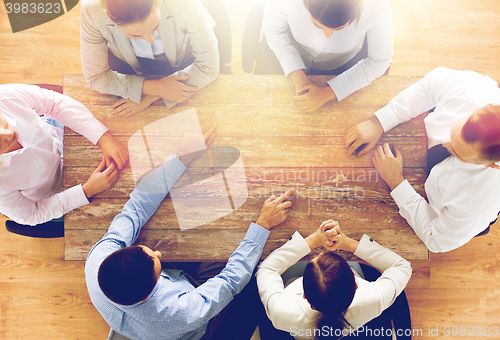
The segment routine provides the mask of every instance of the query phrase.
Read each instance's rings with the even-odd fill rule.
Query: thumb
[[[394,149],[396,154],[396,158],[398,159],[402,158],[402,155],[399,149],[394,145]]]
[[[104,156],[103,156],[101,161],[99,165],[98,166],[95,171],[100,172],[104,169],[106,164],[106,160]]]

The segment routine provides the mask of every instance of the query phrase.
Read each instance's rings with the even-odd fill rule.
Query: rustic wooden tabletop
[[[263,257],[284,243],[297,229],[304,237],[316,230],[323,220],[336,219],[348,236],[359,238],[365,233],[380,243],[408,259],[428,259],[428,250],[400,215],[385,183],[378,175],[371,162],[372,151],[359,158],[346,156],[344,136],[349,127],[368,118],[401,91],[421,78],[419,77],[384,76],[339,103],[329,103],[313,113],[305,113],[296,107],[293,100],[294,87],[290,80],[283,76],[223,75],[186,102],[169,110],[159,101],[143,112],[130,117],[113,117],[111,105],[119,98],[94,92],[88,88],[82,75],[64,75],[64,93],[83,103],[125,146],[137,131],[168,116],[194,108],[201,127],[205,129],[218,122],[217,135],[212,145],[232,147],[240,151],[246,174],[247,199],[244,204],[226,216],[189,230],[181,230],[170,195],[164,201],[150,220],[142,229],[137,242],[162,252],[162,261],[226,261],[244,236],[250,223],[256,220],[264,201],[272,194],[279,194],[292,187],[297,191],[291,198],[293,204],[288,219],[282,224],[272,229],[263,253]],[[131,166],[127,164],[114,187],[91,198],[91,203],[65,215],[65,260],[85,260],[90,249],[106,232],[112,220],[121,210],[135,186]],[[404,157],[404,175],[419,194],[425,195],[424,190],[427,142],[422,117],[396,127],[385,134],[379,143],[389,142],[398,146]],[[86,181],[101,159],[100,148],[66,127],[64,145],[64,188]],[[188,178],[206,175],[207,169],[196,167],[187,170],[178,182],[182,184]],[[166,154],[176,146],[156,145]],[[227,192],[216,192],[207,199],[219,199]],[[313,81],[323,83],[328,79],[318,75]],[[347,258],[353,258],[348,253],[342,253]]]

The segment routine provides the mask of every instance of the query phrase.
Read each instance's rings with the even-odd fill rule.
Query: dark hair
[[[363,7],[363,0],[303,0],[305,8],[309,11],[313,18],[317,20],[322,24],[330,28],[336,29],[356,20],[359,20]]]
[[[151,12],[157,5],[157,0],[102,0],[105,10],[108,15],[113,22],[119,25],[132,24],[130,23],[142,22],[149,16]]]
[[[484,161],[495,163],[500,161],[500,106],[489,104],[479,110],[470,116],[462,127],[461,136],[467,144],[478,143],[481,157]]]
[[[114,302],[123,305],[131,305],[143,300],[150,294],[156,284],[157,280],[156,274],[154,268],[154,258],[145,252],[143,248],[139,246],[132,246],[123,248],[112,253],[104,260],[100,266],[98,274],[98,280],[100,288],[109,299]]]
[[[356,288],[356,284],[353,272],[345,260],[340,256],[332,252],[328,251],[317,256],[315,261],[310,261],[306,267],[303,276],[303,282],[304,294],[307,300],[313,308],[321,313],[318,317],[316,329],[322,330],[325,325],[331,330],[329,335],[335,335],[337,339],[340,338],[345,327],[349,325],[343,315],[352,302]],[[324,335],[322,331],[315,339],[321,339]]]

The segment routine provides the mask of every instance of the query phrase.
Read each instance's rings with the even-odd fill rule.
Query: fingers
[[[293,188],[291,189],[290,189],[278,198],[277,199],[277,203],[281,203],[286,199],[292,194],[294,193],[295,189]]]
[[[398,159],[402,159],[402,155],[399,149],[394,145],[395,146],[393,146],[396,153],[396,158]]]
[[[128,101],[127,99],[123,98],[121,98],[121,99],[115,102],[112,106],[113,109],[115,109]]]
[[[218,124],[216,123],[210,127],[203,135],[205,142],[207,141],[210,136],[214,133],[217,128]]]
[[[286,209],[290,207],[291,207],[292,203],[291,201],[288,201],[284,202],[278,205],[278,208],[281,209]]]
[[[363,142],[359,140],[357,140],[350,144],[350,145],[347,152],[348,157],[349,157],[354,153],[357,148],[363,144]]]
[[[265,202],[270,202],[274,201],[277,197],[275,195],[271,195]]]
[[[334,221],[332,219],[328,219],[330,220],[327,220],[321,223],[320,228],[323,232],[323,229],[322,229],[324,225],[328,224],[329,223]]]
[[[96,172],[101,172],[106,166],[106,160],[104,156],[103,156],[101,161],[97,168],[93,171]]]
[[[388,143],[384,143],[383,146],[383,150],[386,156],[389,156],[394,157],[394,156],[391,149],[389,144]]]
[[[110,162],[112,163],[102,172],[107,176],[109,176],[112,172],[116,170],[115,164],[114,162]]]
[[[207,142],[206,141],[206,146],[208,150],[211,145],[216,136],[216,133],[213,133],[209,138]]]

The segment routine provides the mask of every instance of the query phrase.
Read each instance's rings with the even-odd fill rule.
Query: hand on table
[[[313,84],[308,84],[298,89],[294,98],[297,106],[302,110],[306,112],[311,112],[316,110],[328,102],[336,98],[335,94],[330,86],[324,86],[324,87]]]
[[[323,247],[329,249],[334,246],[335,242],[337,239],[336,237],[338,234],[333,228],[338,225],[338,222],[332,220],[328,220],[323,222],[317,230],[312,234],[305,238],[306,243],[308,244],[311,250],[319,247]]]
[[[167,100],[179,103],[186,101],[198,91],[198,87],[187,85],[181,82],[189,80],[189,76],[169,76],[157,80],[153,80],[155,88],[154,90],[156,94]]]
[[[127,99],[123,98],[115,102],[112,106],[113,110],[112,115],[115,116],[122,116],[127,117],[137,113],[141,112],[150,106],[152,103],[161,98],[162,97],[149,95],[143,95],[141,101],[139,104]]]
[[[85,184],[82,185],[82,188],[87,198],[89,198],[111,187],[117,181],[118,177],[118,171],[115,167],[114,163],[112,163],[108,166],[106,166],[106,161],[104,157],[98,167],[94,170],[92,174]]]
[[[394,156],[392,152],[388,143],[386,143],[382,146],[379,146],[375,151],[372,160],[375,167],[378,172],[382,178],[387,184],[390,187],[391,191],[404,181],[403,172],[403,160],[402,155],[398,148],[394,146],[396,156]]]
[[[341,230],[339,224],[335,221],[330,220],[323,222],[319,229],[325,234],[329,233],[329,239],[331,243],[329,242],[324,246],[326,249],[331,251],[336,250],[341,250],[348,251],[354,253],[356,249],[359,244],[359,242],[351,238],[346,236]]]
[[[350,128],[347,132],[345,139],[345,143],[347,150],[348,148],[347,155],[349,158],[358,148],[364,144],[366,144],[357,154],[358,157],[362,156],[375,146],[378,141],[384,132],[383,128],[376,116],[373,118],[355,125]]]
[[[98,145],[100,145],[105,161],[106,168],[108,167],[114,162],[117,170],[121,170],[128,159],[128,151],[126,147],[120,142],[107,130],[101,137],[98,141]]]
[[[278,198],[274,195],[267,199],[264,204],[259,217],[255,223],[268,230],[277,225],[283,222],[288,216],[288,211],[292,203],[289,201],[284,202],[285,199],[295,192],[294,188],[290,189]]]
[[[212,127],[207,130],[203,135],[194,133],[189,133],[185,134],[182,144],[178,152],[180,160],[186,167],[195,159],[205,152],[210,146],[212,142],[216,135],[215,131],[217,127],[217,122]]]

